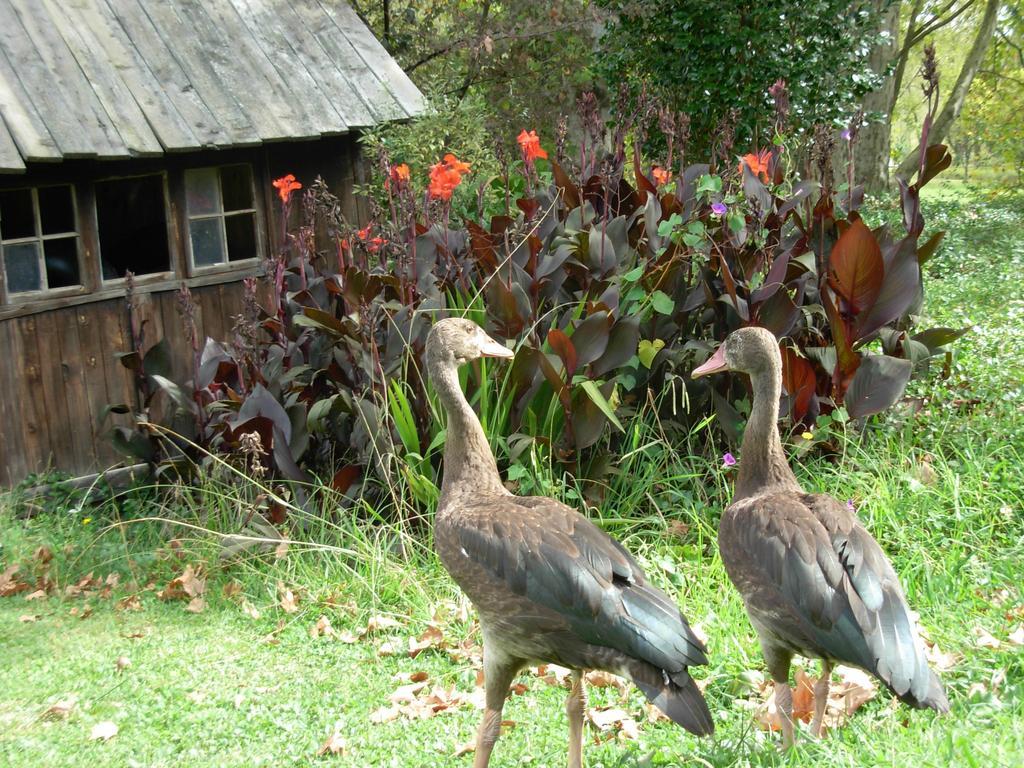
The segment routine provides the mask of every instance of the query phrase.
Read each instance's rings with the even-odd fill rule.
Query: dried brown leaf
[[[392,703],[399,704],[410,703],[416,699],[416,695],[426,687],[426,683],[422,681],[401,686],[392,693],[389,698]]]
[[[338,732],[337,725],[335,730],[321,746],[317,752],[317,756],[322,756],[326,754],[335,755],[343,755],[347,753],[348,745],[346,739]]]
[[[623,678],[605,671],[599,670],[593,670],[586,673],[585,679],[586,683],[595,688],[612,687],[621,690],[626,689],[626,682]]]
[[[0,596],[9,596],[31,590],[30,585],[16,578],[18,572],[20,568],[17,564],[10,566],[0,574]]]
[[[453,757],[460,757],[475,752],[475,743],[471,741],[469,742],[465,742],[457,746],[453,754]]]
[[[283,583],[279,581],[277,587],[280,607],[288,614],[295,614],[298,610],[298,599],[292,590],[286,587]]]
[[[200,613],[204,610],[206,606],[204,598],[200,597],[193,597],[188,604],[185,610],[194,613]]]
[[[329,619],[325,615],[321,615],[315,624],[310,627],[309,634],[312,640],[322,636],[328,638],[332,638],[336,637],[336,633],[331,624]]]
[[[141,600],[138,594],[133,594],[120,599],[115,605],[116,610],[121,611],[140,611],[142,608]]]
[[[39,589],[32,592],[25,596],[25,601],[40,600],[45,600],[47,597],[46,591]]]
[[[975,637],[975,643],[978,647],[990,649],[998,649],[1000,646],[1000,642],[986,630],[979,626],[973,629],[973,633]]]
[[[375,615],[370,618],[362,634],[369,634],[388,629],[398,628],[403,626],[400,622],[390,617],[381,615]]]
[[[19,616],[19,622],[26,623],[32,623],[38,621],[41,616],[32,614],[24,614]]]
[[[44,712],[42,718],[47,719],[59,720],[66,719],[70,715],[77,705],[78,698],[76,694],[69,694],[51,706]]]
[[[395,705],[390,707],[383,707],[379,708],[370,714],[369,718],[371,723],[378,724],[389,722],[397,719],[400,715],[400,709]]]
[[[101,721],[93,726],[90,732],[89,740],[97,740],[106,741],[116,736],[119,730],[117,724],[111,721]]]
[[[438,649],[444,649],[447,645],[442,630],[435,625],[431,625],[427,629],[419,638],[409,638],[408,653],[410,657],[414,658],[425,649],[431,648]]]

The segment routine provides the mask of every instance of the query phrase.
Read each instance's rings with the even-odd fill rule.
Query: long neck
[[[781,391],[781,366],[770,366],[752,376],[753,396],[751,415],[746,428],[741,448],[740,467],[734,497],[738,499],[770,490],[800,491],[800,487],[790,468],[783,449],[777,424]]]
[[[443,359],[440,354],[428,355],[427,365],[430,377],[439,399],[447,414],[447,435],[444,456],[444,468],[439,508],[443,508],[452,501],[464,496],[495,495],[505,495],[509,493],[502,483],[494,457],[479,420],[469,404],[460,386],[455,361]]]

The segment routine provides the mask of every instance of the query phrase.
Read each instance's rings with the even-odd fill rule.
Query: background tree
[[[596,0],[612,16],[600,43],[602,53],[599,65],[608,82],[627,82],[636,94],[644,83],[663,101],[691,115],[693,147],[699,153],[705,152],[723,116],[736,113],[736,146],[751,146],[768,135],[764,115],[772,113],[767,90],[779,77],[786,80],[790,93],[793,128],[800,134],[817,122],[845,120],[875,83],[867,60],[877,33],[880,2],[839,0],[790,0],[722,2],[710,0]]]
[[[442,0],[351,0],[352,5],[419,87],[440,102],[459,107],[470,93],[478,94],[487,106],[488,119],[498,135],[520,130],[525,123],[554,125],[581,90],[594,87],[591,63],[595,34],[600,28],[600,16],[587,0],[548,0],[543,3],[521,0],[462,2]]]
[[[865,95],[862,105],[869,122],[861,132],[856,152],[858,174],[870,191],[882,191],[889,185],[889,166],[894,145],[895,117],[899,100],[908,97],[914,106],[921,101],[917,92],[908,89],[907,67],[922,44],[951,29],[955,33],[938,46],[940,60],[946,68],[951,60],[960,60],[959,51],[952,51],[966,36],[971,36],[960,65],[958,76],[953,81],[948,70],[943,77],[944,88],[950,94],[932,129],[932,141],[942,141],[963,107],[971,84],[992,35],[1000,4],[999,0],[911,0],[875,0],[875,18],[878,24],[878,42],[871,54],[871,68],[879,78],[877,87]],[[912,172],[916,161],[916,146],[906,146],[902,151],[901,175]],[[915,117],[907,121],[916,126]]]

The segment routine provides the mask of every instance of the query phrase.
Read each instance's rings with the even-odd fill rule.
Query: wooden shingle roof
[[[419,114],[423,96],[344,0],[0,0],[0,172],[24,172],[26,162],[57,161],[67,158],[119,159],[193,150],[254,145],[270,141],[317,138]]]

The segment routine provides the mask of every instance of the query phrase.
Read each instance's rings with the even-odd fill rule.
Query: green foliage
[[[778,0],[774,2],[722,2],[715,0],[647,0],[599,0],[599,5],[613,15],[600,44],[603,52],[598,63],[608,83],[626,82],[635,96],[644,86],[673,108],[691,115],[693,148],[701,156],[722,139],[718,126],[725,120],[735,127],[739,146],[765,145],[772,138],[772,124],[764,118],[770,108],[767,91],[776,80],[784,79],[789,89],[792,108],[791,121],[796,131],[805,132],[817,123],[845,119],[855,108],[860,96],[872,88],[875,80],[866,62],[876,33],[877,3],[842,0]],[[733,109],[739,120],[728,118]]]

